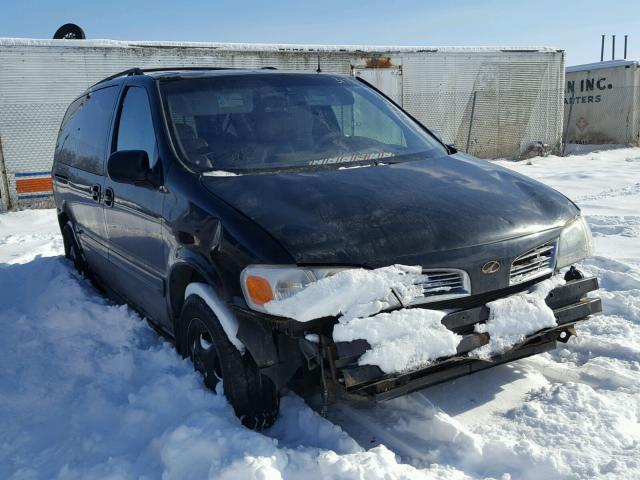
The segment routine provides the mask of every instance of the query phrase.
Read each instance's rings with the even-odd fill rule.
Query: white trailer
[[[445,142],[454,144],[460,149],[484,158],[520,158],[544,143],[554,150],[561,142],[564,74],[564,51],[553,48],[340,46],[146,42],[99,40],[54,40],[0,39],[0,203],[0,207],[17,207],[49,199],[51,185],[49,175],[58,127],[68,104],[90,85],[111,74],[133,67],[142,68],[192,66],[264,67],[340,73],[359,76],[371,82],[428,127],[439,132]]]
[[[613,144],[637,146],[640,140],[640,65],[638,61],[626,60],[614,60],[595,63],[566,67],[565,118],[566,142],[576,144]]]

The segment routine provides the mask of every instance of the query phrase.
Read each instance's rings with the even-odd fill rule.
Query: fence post
[[[570,105],[562,140],[562,145],[561,156],[565,155],[566,146],[567,144],[567,139],[569,127],[571,121],[572,113],[573,106],[575,98],[575,93],[572,92],[572,95],[570,99]]]
[[[3,155],[2,146],[2,141],[0,137],[0,212],[11,209],[11,201],[8,182],[6,169]]]
[[[469,123],[468,137],[467,138],[465,153],[469,153],[470,140],[471,136],[472,129],[475,111],[476,101],[477,95],[477,91],[474,91],[473,95],[472,106]]]

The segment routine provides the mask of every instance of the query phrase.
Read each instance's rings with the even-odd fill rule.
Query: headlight
[[[266,312],[263,305],[272,300],[281,300],[290,297],[304,289],[311,283],[334,274],[347,268],[332,267],[310,268],[305,267],[285,266],[252,265],[245,268],[241,274],[241,285],[246,302],[251,309]]]
[[[558,269],[565,267],[592,255],[594,250],[592,236],[590,229],[583,216],[578,216],[567,224],[562,231],[559,240],[556,267]]]

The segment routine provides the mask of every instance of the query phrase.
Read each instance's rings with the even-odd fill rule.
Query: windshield
[[[160,85],[169,126],[175,145],[188,165],[199,172],[214,171],[244,172],[310,168],[378,163],[392,163],[413,158],[417,155],[432,157],[446,155],[445,148],[390,102],[363,84],[349,77],[312,74],[268,74],[163,80]]]

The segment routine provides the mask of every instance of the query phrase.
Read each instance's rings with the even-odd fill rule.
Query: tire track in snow
[[[640,216],[631,216],[627,215],[621,216],[597,215],[587,216],[589,225],[594,236],[613,236],[636,237],[640,237]]]
[[[600,192],[596,194],[593,194],[575,197],[573,200],[579,204],[583,202],[612,198],[624,196],[634,195],[640,193],[640,183],[635,183],[635,184],[619,188],[614,188],[605,190]]]

